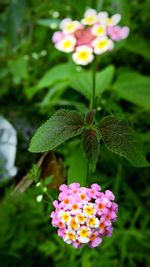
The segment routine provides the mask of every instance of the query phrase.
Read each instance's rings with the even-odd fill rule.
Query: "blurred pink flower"
[[[113,27],[108,27],[107,32],[109,36],[110,36],[113,41],[120,41],[122,39],[128,38],[127,37],[129,34],[129,29],[128,27],[112,26]]]

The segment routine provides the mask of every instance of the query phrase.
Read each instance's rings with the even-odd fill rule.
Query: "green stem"
[[[88,181],[87,183],[89,176],[90,172],[89,174],[90,168],[89,162],[87,162],[87,171],[86,182],[85,186],[86,186],[88,185]]]
[[[93,63],[92,76],[92,96],[91,100],[90,109],[94,109],[95,107],[95,97],[96,83],[96,59]]]
[[[90,106],[90,109],[94,109],[95,107],[95,98],[96,82],[96,58],[94,62],[93,61],[92,76],[92,94]],[[87,176],[86,183],[87,185],[87,181],[89,177],[90,173],[90,166],[88,161],[87,166]]]

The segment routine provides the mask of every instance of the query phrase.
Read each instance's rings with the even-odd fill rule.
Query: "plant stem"
[[[96,82],[96,59],[93,63],[92,76],[92,96],[91,100],[90,109],[94,109],[95,107],[95,96]]]
[[[94,109],[95,107],[95,97],[96,81],[96,58],[93,62],[92,75],[92,94],[90,106],[90,109]],[[87,166],[87,176],[86,183],[87,185],[87,181],[90,174],[90,165],[88,161]]]
[[[89,185],[88,184],[87,180],[88,182],[90,168],[89,162],[87,162],[87,169],[86,182],[85,186]]]

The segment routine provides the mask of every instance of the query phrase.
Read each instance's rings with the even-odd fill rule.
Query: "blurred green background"
[[[110,114],[127,118],[131,125],[135,128],[144,147],[148,160],[150,160],[150,91],[149,64],[150,56],[149,43],[150,32],[149,28],[150,14],[150,4],[148,0],[104,0],[42,0],[0,0],[0,7],[0,114],[10,121],[17,131],[18,140],[16,164],[18,172],[15,178],[0,183],[0,267],[35,267],[51,266],[62,267],[66,266],[79,267],[121,267],[150,266],[150,230],[149,226],[150,220],[150,201],[148,197],[150,193],[149,180],[150,173],[148,168],[134,168],[125,160],[109,152],[101,145],[100,152],[101,156],[99,160],[96,173],[91,176],[89,183],[98,182],[103,189],[108,188],[112,190],[116,196],[116,200],[119,204],[118,220],[115,225],[113,237],[104,239],[101,247],[94,249],[85,248],[77,250],[65,244],[61,239],[57,237],[56,230],[51,227],[49,215],[52,209],[51,200],[57,197],[57,186],[65,181],[67,174],[75,178],[78,174],[82,175],[84,168],[83,159],[79,159],[80,151],[80,146],[78,138],[61,145],[54,153],[50,153],[42,163],[40,168],[35,164],[42,155],[35,155],[28,152],[29,141],[36,128],[59,108],[73,108],[85,113],[89,104],[87,99],[78,92],[72,88],[72,79],[74,71],[79,72],[81,67],[76,67],[66,55],[54,49],[51,39],[52,34],[57,28],[61,19],[67,17],[71,17],[79,20],[87,7],[92,7],[98,10],[105,10],[113,14],[119,12],[122,16],[122,25],[130,26],[130,35],[128,39],[119,43],[111,53],[101,56],[98,67],[99,71],[111,65],[110,79],[104,82],[99,101],[99,116]],[[19,181],[19,187],[15,188]],[[24,193],[19,193],[22,189]]]

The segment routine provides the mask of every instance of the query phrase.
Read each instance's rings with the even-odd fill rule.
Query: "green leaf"
[[[67,174],[68,179],[67,181],[69,185],[70,184],[74,182],[79,182],[81,186],[86,186],[87,172],[87,159],[83,150],[83,148],[82,144],[78,142],[77,144],[72,147],[71,152],[73,153],[69,154],[67,161],[68,169],[68,176]]]
[[[46,72],[39,82],[37,86],[38,90],[39,89],[46,87],[49,87],[57,82],[64,81],[68,81],[70,77],[75,71],[75,66],[72,64],[64,63],[55,66]]]
[[[100,121],[99,128],[100,132],[103,140],[108,149],[115,153],[119,154],[121,156],[126,158],[133,166],[138,167],[142,167],[147,166],[149,165],[145,158],[144,153],[143,153],[141,144],[138,141],[134,133],[127,123],[126,121],[117,119],[115,117],[107,116],[109,117],[105,117]]]
[[[124,47],[127,49],[132,52],[136,54],[138,54],[148,59],[150,59],[150,53],[149,44],[148,44],[146,39],[142,38],[142,36],[138,35],[134,35],[130,36],[126,41],[125,40]]]
[[[89,100],[91,99],[92,93],[92,73],[89,71],[82,71],[82,72],[75,75],[71,77],[70,82],[70,86],[74,89],[81,93],[83,95]],[[114,66],[111,65],[101,71],[97,72],[96,75],[96,97],[99,97],[110,85],[112,81],[114,74]]]
[[[97,163],[99,151],[99,143],[100,139],[99,132],[97,130],[91,129],[85,129],[82,136],[83,143],[83,147],[86,155],[91,167],[91,170],[94,172]]]
[[[133,71],[123,71],[125,72],[121,72],[117,79],[112,88],[116,91],[119,97],[119,98],[124,99],[137,105],[142,107],[146,109],[150,109],[150,77],[145,76]]]
[[[32,139],[30,144],[29,151],[33,152],[35,153],[48,151],[53,149],[65,141],[81,133],[83,129],[84,123],[84,119],[81,113],[77,112],[78,111],[59,110],[44,124],[38,129]]]

